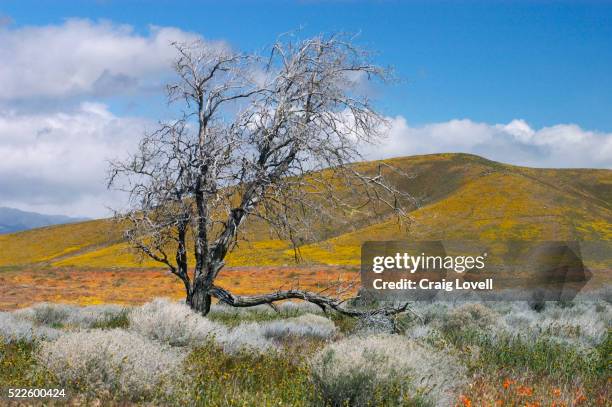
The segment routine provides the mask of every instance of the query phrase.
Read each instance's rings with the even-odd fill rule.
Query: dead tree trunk
[[[200,280],[196,280],[189,294],[187,304],[195,311],[204,316],[208,314],[210,311],[212,299],[210,289],[205,286]]]

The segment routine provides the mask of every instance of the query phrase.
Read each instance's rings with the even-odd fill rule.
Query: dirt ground
[[[114,269],[110,270],[88,269],[27,269],[0,271],[0,310],[9,310],[26,307],[37,302],[53,302],[89,305],[106,303],[129,304],[140,304],[157,297],[166,297],[177,299],[184,298],[183,285],[175,276],[162,270],[148,269]],[[287,266],[285,267],[247,267],[227,268],[223,270],[218,280],[218,285],[230,289],[237,294],[251,294],[268,292],[280,289],[299,288],[314,291],[320,291],[327,288],[326,293],[333,295],[339,284],[345,286],[347,281],[354,281],[357,287],[359,279],[358,270],[337,266]]]

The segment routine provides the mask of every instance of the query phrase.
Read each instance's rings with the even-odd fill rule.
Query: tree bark
[[[298,299],[312,303],[317,305],[325,312],[329,309],[348,316],[355,317],[361,317],[375,315],[383,315],[389,317],[405,312],[409,312],[419,318],[422,318],[409,308],[409,303],[404,303],[398,306],[388,306],[370,310],[364,310],[350,309],[343,307],[344,301],[334,298],[315,293],[302,290],[283,290],[272,293],[249,296],[243,296],[235,295],[223,288],[216,286],[212,286],[209,291],[209,294],[217,298],[219,302],[235,307],[250,307],[265,304],[271,305],[275,302],[290,299]]]
[[[193,310],[197,312],[203,316],[205,316],[210,312],[211,304],[211,296],[210,289],[205,286],[203,279],[196,279],[194,283],[188,296],[189,300],[188,304]]]
[[[274,302],[292,299],[298,299],[318,305],[325,312],[332,310],[345,315],[353,317],[362,317],[370,315],[383,315],[389,317],[405,312],[410,312],[418,318],[422,318],[409,308],[407,303],[397,306],[390,306],[369,310],[364,310],[350,309],[343,307],[344,301],[316,293],[300,290],[284,290],[271,293],[251,296],[243,296],[235,295],[223,288],[214,285],[208,286],[203,279],[197,279],[187,294],[186,300],[191,309],[192,309],[204,317],[210,312],[213,296],[220,302],[235,307],[250,307],[265,304],[273,306]]]

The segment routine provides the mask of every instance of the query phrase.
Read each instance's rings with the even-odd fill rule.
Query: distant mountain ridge
[[[87,218],[79,218],[60,215],[47,215],[34,212],[23,211],[18,209],[6,207],[0,207],[0,234],[4,234],[32,229],[46,226],[84,221]]]

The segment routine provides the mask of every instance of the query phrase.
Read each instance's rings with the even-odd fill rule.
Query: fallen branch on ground
[[[269,305],[275,302],[290,299],[298,299],[312,303],[318,306],[325,312],[330,309],[345,315],[353,317],[360,317],[376,315],[383,315],[389,317],[405,312],[409,312],[419,318],[419,315],[409,308],[409,303],[404,303],[398,306],[388,306],[370,310],[347,309],[341,305],[347,301],[307,291],[294,289],[286,290],[280,290],[272,293],[249,296],[236,295],[223,288],[217,286],[213,286],[210,291],[211,295],[219,300],[219,302],[235,307],[250,307],[258,305]]]

